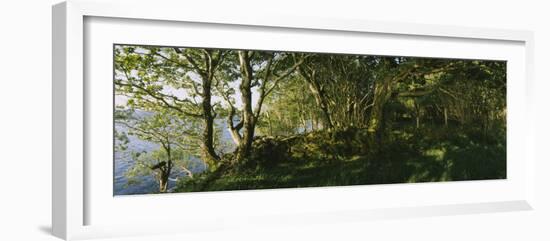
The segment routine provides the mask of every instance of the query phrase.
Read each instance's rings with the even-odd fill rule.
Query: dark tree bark
[[[387,77],[380,82],[382,83],[376,83],[374,88],[375,88],[374,92],[373,103],[368,124],[368,131],[374,133],[378,133],[380,129],[383,116],[383,110],[386,103],[391,97],[391,86],[393,77]]]
[[[149,168],[156,172],[156,177],[159,184],[159,192],[163,193],[167,191],[169,177],[171,173],[173,165],[173,162],[171,154],[171,147],[169,143],[167,142],[161,142],[161,146],[165,151],[167,155],[167,161],[161,161],[157,164]]]
[[[375,83],[373,102],[369,120],[368,123],[368,131],[372,133],[380,134],[381,126],[383,119],[383,111],[386,104],[391,97],[393,93],[392,86],[395,86],[395,83],[399,82],[409,77],[409,76],[417,67],[415,63],[411,62],[412,63],[400,64],[396,69],[392,69],[392,67],[388,67],[387,74],[382,77],[380,81]],[[387,66],[391,65],[391,63],[386,63]]]
[[[203,96],[202,107],[204,124],[205,126],[203,132],[203,138],[202,148],[203,152],[202,157],[206,160],[209,165],[216,165],[216,162],[220,159],[215,151],[214,146],[214,120],[215,116],[212,112],[211,97],[211,79],[203,79]]]

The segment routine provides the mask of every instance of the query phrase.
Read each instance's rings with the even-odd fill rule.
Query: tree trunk
[[[184,166],[181,166],[181,167],[184,173],[185,172],[189,178],[193,179],[193,177],[194,177],[192,172],[190,171],[192,170],[190,170]]]
[[[330,113],[328,109],[328,103],[320,86],[316,77],[315,70],[309,76],[306,72],[299,68],[301,75],[302,75],[315,99],[316,103],[319,107],[321,111],[322,115],[323,124],[323,128],[332,129],[333,125],[332,119]]]
[[[239,51],[240,70],[242,75],[242,79],[240,85],[241,99],[243,106],[243,110],[242,114],[243,118],[243,130],[242,139],[238,146],[238,150],[237,154],[236,161],[242,161],[249,156],[252,143],[254,135],[255,123],[255,118],[252,109],[252,95],[251,86],[253,78],[253,72],[250,62],[248,54],[246,51]]]
[[[214,130],[213,126],[215,117],[212,112],[211,95],[212,82],[216,66],[222,61],[221,52],[215,60],[210,50],[206,50],[202,56],[202,61],[204,61],[204,67],[201,67],[194,58],[186,54],[180,48],[174,48],[175,51],[188,61],[196,72],[200,75],[202,81],[203,93],[199,92],[198,88],[194,87],[196,94],[202,96],[202,101],[201,105],[202,111],[202,116],[204,127],[202,135],[201,152],[201,157],[204,162],[208,164],[209,168],[215,168],[220,157],[216,154],[214,146]]]
[[[415,111],[416,127],[416,129],[419,129],[420,127],[420,122],[421,112],[419,104],[418,104],[415,99],[414,103]]]
[[[448,125],[448,116],[447,109],[448,108],[444,107],[444,123],[447,128]]]
[[[170,177],[172,166],[173,165],[171,151],[171,147],[169,142],[166,143],[162,145],[165,150],[167,155],[167,160],[168,158],[166,165],[159,166],[160,177],[159,180],[159,190],[162,194],[163,193],[167,191],[169,177]]]
[[[205,162],[209,165],[209,168],[214,168],[220,158],[215,151],[214,146],[214,117],[212,113],[211,98],[211,81],[207,79],[203,79],[203,99],[202,103],[203,115],[204,113],[203,119],[205,126],[202,135],[202,142],[203,142],[201,146],[202,150],[202,157]]]
[[[269,130],[270,136],[273,136],[273,130],[271,117],[268,111],[266,114],[268,121]]]
[[[373,103],[368,124],[368,132],[375,133],[379,133],[383,116],[383,109],[386,103],[389,99],[391,95],[390,84],[392,78],[385,78],[382,83],[376,83],[375,87]]]
[[[392,93],[392,85],[407,78],[410,73],[416,68],[415,65],[403,65],[397,70],[390,71],[396,73],[395,75],[390,74],[383,77],[381,83],[379,82],[375,83],[374,98],[371,113],[368,124],[368,131],[376,133],[379,132],[381,124],[383,113],[384,107],[387,102],[390,98]]]
[[[163,172],[159,180],[159,192],[164,193],[167,191],[168,183],[168,175],[165,175]]]
[[[324,125],[328,130],[333,129],[333,124],[332,119],[328,110],[328,108],[327,101],[316,91],[314,91],[314,94],[317,105],[320,107],[322,114],[324,123],[323,127]]]

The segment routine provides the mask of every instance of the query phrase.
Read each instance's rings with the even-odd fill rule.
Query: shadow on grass
[[[210,174],[206,173],[194,179],[180,182],[175,190],[180,192],[197,191],[236,190],[305,187],[406,183],[468,180],[497,179],[506,178],[506,151],[504,141],[481,141],[464,134],[456,134],[451,129],[427,134],[420,131],[396,132],[387,137],[375,147],[369,146],[368,135],[364,129],[349,129],[331,133],[310,133],[306,135],[298,136],[290,141],[280,138],[268,138],[255,140],[255,152],[253,160],[238,167],[233,167],[221,174],[214,180],[209,181],[208,185],[200,185]]]

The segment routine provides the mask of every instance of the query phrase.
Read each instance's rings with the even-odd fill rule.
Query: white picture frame
[[[302,222],[311,223],[459,214],[522,210],[532,210],[534,195],[534,134],[530,124],[530,95],[532,88],[533,34],[528,31],[506,30],[338,19],[305,18],[272,14],[251,15],[203,14],[197,11],[190,11],[183,15],[178,9],[188,8],[193,4],[176,1],[131,1],[98,1],[72,0],[53,6],[53,171],[52,218],[53,234],[64,239],[78,239],[130,235],[175,233],[257,225],[289,225]],[[429,41],[442,42],[438,46],[451,54],[460,52],[462,57],[475,58],[484,53],[513,63],[509,81],[513,88],[508,95],[511,128],[508,134],[508,166],[510,175],[505,181],[489,182],[481,181],[409,185],[382,185],[326,188],[247,191],[151,196],[134,196],[115,199],[112,194],[93,191],[101,186],[88,171],[98,166],[85,160],[90,154],[89,138],[90,128],[104,128],[89,125],[90,117],[91,106],[88,98],[105,93],[88,93],[88,89],[97,87],[86,82],[86,68],[96,68],[93,59],[88,59],[87,41],[113,43],[121,40],[139,43],[178,44],[180,40],[157,39],[124,34],[124,37],[108,34],[100,27],[110,24],[118,29],[132,31],[126,24],[146,26],[148,30],[158,32],[158,36],[167,35],[163,25],[175,26],[199,24],[204,31],[208,31],[208,26],[230,30],[269,34],[298,34],[343,38],[349,35],[380,37],[406,41]],[[186,212],[196,221],[164,226],[157,223],[163,216],[151,211],[141,213],[145,218],[130,216],[132,208],[150,207],[156,203],[161,203],[169,209],[181,204],[194,205],[196,210],[204,210],[221,200],[235,209],[229,211],[222,207],[200,212]],[[385,46],[387,53],[399,54],[418,54],[414,52],[404,53],[402,48],[390,49]],[[351,48],[336,50],[369,53],[369,49],[360,50]],[[90,30],[86,24],[98,24],[94,19],[106,19]],[[344,200],[358,200],[362,202],[348,202],[345,208],[339,208]],[[417,48],[429,56],[440,56],[437,52],[427,54],[427,49]],[[434,200],[424,200],[412,198],[424,195]],[[500,48],[506,49],[505,54],[496,54]],[[311,205],[313,199],[326,200]],[[399,201],[391,201],[386,197],[393,197]],[[381,198],[368,198],[375,194]],[[263,205],[253,205],[250,200]]]

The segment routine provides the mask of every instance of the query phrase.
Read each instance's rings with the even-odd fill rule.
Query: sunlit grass
[[[245,167],[235,168],[236,172],[228,172],[206,186],[197,186],[192,183],[200,183],[200,180],[188,180],[180,182],[176,191],[182,192],[193,191],[233,190],[277,188],[377,184],[431,182],[465,180],[494,179],[506,178],[506,152],[505,147],[498,138],[485,141],[471,140],[469,136],[454,134],[443,131],[433,133],[428,136],[419,131],[407,132],[393,132],[390,142],[381,142],[376,151],[365,147],[369,142],[363,128],[330,135],[325,133],[311,134],[296,141],[285,158],[274,159],[274,155],[255,156],[263,160],[251,160]]]

